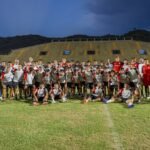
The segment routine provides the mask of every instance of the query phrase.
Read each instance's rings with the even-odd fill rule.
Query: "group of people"
[[[20,64],[19,60],[17,59],[13,62],[0,62],[0,99],[4,101],[7,99],[33,99],[33,105],[37,105],[41,102],[48,105],[49,99],[51,103],[64,102],[68,99],[75,98],[80,98],[82,101],[82,103],[87,103],[90,101],[101,101],[107,104],[113,102],[117,101],[126,103],[129,108],[134,107],[134,103],[139,103],[142,98],[150,99],[150,64],[148,59],[141,58],[138,60],[134,58],[130,60],[125,59],[121,61],[118,55],[113,62],[106,60],[106,62],[101,61],[99,62],[95,60],[94,62],[87,61],[87,62],[72,61],[68,61],[64,58],[60,61],[55,60],[55,61],[43,64],[42,60],[35,61],[30,57],[28,62],[24,62],[24,64]]]

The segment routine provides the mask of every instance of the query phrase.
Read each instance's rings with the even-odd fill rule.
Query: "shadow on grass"
[[[70,103],[77,101],[82,101],[82,99],[78,97],[73,97],[75,98],[70,98],[65,102],[61,102],[60,100],[56,100],[56,104],[59,105],[57,104]],[[33,104],[33,100],[31,99],[16,99],[18,100],[14,99],[16,100],[11,100],[12,101],[16,102],[29,104],[31,106],[35,106]],[[46,105],[51,105],[52,103],[51,104],[51,99],[48,99],[48,104]],[[42,105],[44,103],[41,101],[39,101],[39,105]],[[6,100],[9,101],[10,101],[10,100]]]
[[[12,101],[23,103],[26,103],[30,105],[32,105],[33,101],[28,99],[16,99]]]
[[[12,101],[16,102],[29,104],[29,106],[35,106],[33,104],[33,100],[31,99],[19,99],[17,100],[11,100],[1,101],[4,102],[14,102]],[[64,103],[69,103],[67,104],[75,102],[80,102],[78,103],[83,105],[82,101],[83,99],[83,98],[76,96],[74,98],[70,98],[65,102]],[[135,105],[145,105],[150,104],[150,100],[146,99],[143,100],[142,99],[140,103],[135,103]],[[123,108],[129,109],[127,106],[127,104],[120,102],[116,102],[114,103],[122,105]],[[99,105],[100,103],[100,105],[104,103],[100,102],[96,102],[92,101],[94,102],[88,102],[88,104],[98,103],[97,104]],[[61,104],[63,104],[63,102],[62,102],[58,100],[56,101],[56,105]],[[48,103],[47,105],[51,105],[52,104],[50,99],[49,98]],[[42,105],[42,102],[39,102],[39,105]]]

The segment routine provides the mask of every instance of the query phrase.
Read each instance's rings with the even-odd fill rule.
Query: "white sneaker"
[[[51,103],[54,104],[57,102],[54,100],[52,100]]]
[[[66,102],[67,101],[65,96],[64,98],[63,96],[62,101],[62,102]]]
[[[2,96],[1,98],[0,96],[0,100],[3,100]]]
[[[150,96],[148,96],[147,98],[149,101],[150,97]]]

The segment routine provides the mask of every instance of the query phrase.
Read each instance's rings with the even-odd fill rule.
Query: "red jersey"
[[[133,64],[136,69],[138,69],[139,64],[140,63],[136,62]]]
[[[119,73],[119,72],[121,69],[123,65],[123,63],[119,61],[116,61],[112,63],[113,65],[113,69],[114,71]]]
[[[1,80],[4,80],[5,71],[4,73],[4,70],[1,74]]]
[[[144,65],[142,69],[143,77],[143,82],[145,86],[149,86],[150,84],[150,65]]]

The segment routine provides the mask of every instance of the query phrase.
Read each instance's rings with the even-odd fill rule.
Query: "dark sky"
[[[150,0],[0,0],[0,36],[10,36],[28,34],[37,34],[51,37],[52,36],[65,36],[75,34],[101,35],[110,33],[119,34],[126,32],[134,28],[142,28],[146,29],[150,28]]]

